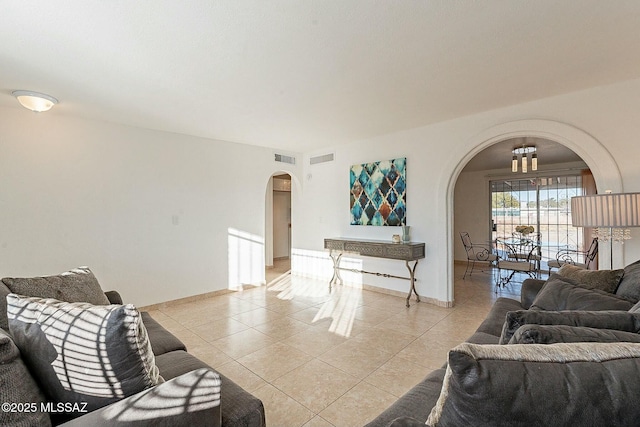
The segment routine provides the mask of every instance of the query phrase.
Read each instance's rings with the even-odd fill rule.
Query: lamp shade
[[[607,193],[595,195],[571,197],[572,225],[576,227],[604,227],[619,228],[640,227],[640,193]]]

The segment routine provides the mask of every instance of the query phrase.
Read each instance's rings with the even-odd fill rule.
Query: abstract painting
[[[391,160],[374,162],[351,166],[350,173],[350,205],[351,225],[399,226],[406,225],[406,158],[398,158]]]

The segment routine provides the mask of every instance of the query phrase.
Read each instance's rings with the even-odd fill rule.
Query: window
[[[543,261],[554,258],[558,250],[566,248],[582,248],[583,244],[582,232],[571,225],[571,197],[583,195],[581,175],[566,175],[553,177],[541,177],[526,179],[507,179],[490,181],[492,230],[493,239],[511,237],[515,231],[516,226],[523,225],[530,225],[534,227],[536,232],[541,232],[541,248]]]

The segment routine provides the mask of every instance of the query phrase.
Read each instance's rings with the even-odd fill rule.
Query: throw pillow
[[[628,310],[628,312],[633,313],[640,313],[640,301],[639,301],[632,307]]]
[[[640,260],[624,267],[624,275],[616,291],[616,294],[622,297],[635,301],[640,301]]]
[[[526,310],[518,310],[507,313],[499,343],[502,344],[507,344],[516,331],[522,326],[527,324],[579,326],[592,328],[616,330],[625,332],[640,333],[640,313],[631,313],[623,311],[552,311]]]
[[[87,303],[68,303],[55,300],[20,296],[11,293],[7,296],[9,329],[30,370],[51,401],[56,402],[86,405],[85,410],[90,411],[109,404],[162,382],[145,328],[138,310],[132,305],[95,306]],[[53,421],[63,421],[83,414],[75,412],[60,414],[61,418]]]
[[[440,396],[430,414],[426,424],[433,427],[462,426],[511,426],[612,425],[636,425],[640,415],[640,405],[633,404],[640,388],[640,343],[592,343],[511,345],[506,346],[463,343],[449,352],[448,364]]]
[[[18,349],[8,334],[0,329],[0,401],[5,405],[15,405],[0,410],[0,425],[21,427],[34,426],[51,426],[51,422],[48,414],[41,412],[41,403],[45,402],[43,394],[22,360]]]
[[[612,270],[589,270],[570,264],[564,264],[558,271],[558,275],[572,279],[582,286],[589,289],[598,289],[610,293],[614,293],[618,287],[626,271],[622,269]]]
[[[531,309],[554,311],[571,310],[621,310],[628,311],[633,305],[633,303],[616,295],[596,289],[587,289],[579,285],[575,285],[571,280],[563,277],[556,274],[552,274],[531,304]]]
[[[6,296],[12,292],[0,281],[0,328],[8,331],[8,321],[6,315],[7,309],[6,300]]]
[[[85,302],[97,305],[106,305],[111,304],[102,290],[100,285],[91,271],[88,267],[81,267],[53,276],[25,278],[3,278],[2,282],[10,292],[21,295],[45,298],[53,298],[61,301],[72,302]],[[8,322],[6,316],[6,307],[3,302],[0,306],[0,327],[8,331]],[[0,289],[0,296],[4,301],[6,294],[2,295],[2,289]]]
[[[81,267],[53,276],[25,278],[3,278],[2,281],[12,293],[21,295],[44,298],[52,298],[60,301],[73,302],[84,302],[96,305],[109,305],[110,303],[103,291],[95,276],[88,267]]]
[[[640,343],[640,334],[614,330],[562,325],[541,325],[530,324],[519,327],[510,340],[508,344],[547,344],[560,343],[583,342],[633,342]]]

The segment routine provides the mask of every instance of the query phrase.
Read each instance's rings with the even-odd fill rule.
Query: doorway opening
[[[591,135],[578,128],[552,120],[525,119],[503,123],[489,128],[474,136],[471,142],[473,148],[456,159],[447,186],[447,222],[446,233],[448,237],[447,248],[446,287],[439,298],[448,304],[454,302],[455,280],[454,263],[465,259],[464,247],[460,249],[463,253],[459,254],[459,232],[464,228],[473,227],[476,223],[477,239],[490,240],[491,236],[486,230],[491,229],[487,225],[491,220],[488,209],[477,209],[489,201],[488,188],[484,179],[490,169],[493,176],[498,172],[494,169],[502,169],[503,176],[513,176],[511,169],[503,165],[511,161],[511,151],[517,144],[502,147],[507,153],[506,157],[487,149],[515,138],[540,138],[553,141],[556,148],[567,149],[576,156],[579,164],[568,167],[591,171],[594,188],[611,190],[613,193],[622,191],[622,178],[617,164],[607,149]],[[600,260],[599,268],[614,268],[625,265],[622,244],[611,249],[619,261],[614,266],[605,259]],[[462,191],[466,187],[478,188],[476,192]],[[546,161],[539,157],[539,166],[541,170],[547,168],[541,167]],[[481,168],[468,169],[473,164],[482,165]],[[479,182],[482,188],[474,186]]]
[[[458,241],[454,249],[456,261],[465,262],[467,253],[458,237],[462,231],[469,233],[473,242],[487,245],[497,252],[496,239],[504,241],[516,236],[519,228],[527,226],[527,233],[532,233],[529,237],[541,246],[537,251],[541,259],[536,267],[542,272],[548,272],[547,261],[554,259],[561,248],[583,250],[584,244],[590,242],[579,229],[571,226],[570,203],[571,197],[584,194],[583,178],[589,168],[582,158],[569,148],[549,139],[533,137],[506,138],[486,147],[467,162],[456,180],[454,191],[454,231]],[[525,145],[536,145],[540,163],[538,170],[525,172],[512,170],[512,149]]]
[[[291,198],[291,185],[292,183],[290,174],[283,173],[272,176],[269,182],[267,200],[272,202],[266,204],[272,208],[267,208],[266,238],[267,246],[265,251],[266,257],[265,264],[266,268],[265,273],[266,285],[289,273],[291,269],[291,235],[292,229]]]

